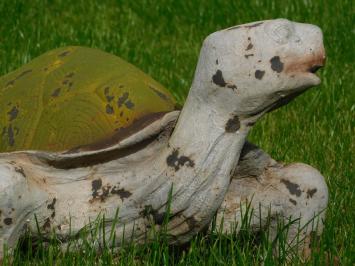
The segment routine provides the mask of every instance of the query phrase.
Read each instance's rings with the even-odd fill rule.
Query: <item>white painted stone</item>
[[[152,221],[160,225],[172,187],[171,219],[167,227],[173,243],[183,243],[207,225],[225,198],[231,178],[239,159],[241,150],[251,127],[263,114],[287,102],[308,88],[319,84],[319,78],[308,70],[324,63],[325,58],[321,30],[316,26],[279,19],[243,25],[211,34],[204,41],[192,86],[181,114],[175,112],[169,113],[140,132],[106,149],[88,152],[66,153],[47,153],[39,151],[26,151],[0,154],[0,208],[1,212],[0,243],[12,247],[25,229],[36,232],[34,213],[44,233],[53,230],[64,240],[71,230],[72,234],[77,233],[100,214],[105,214],[108,233],[115,213],[119,207],[119,221],[116,226],[116,246],[121,244],[123,230],[136,241],[141,241],[145,238],[147,227]],[[238,187],[234,178],[229,192],[233,196],[244,189]],[[178,120],[171,136],[170,131],[178,115]],[[151,142],[146,141],[151,136],[158,136]]]

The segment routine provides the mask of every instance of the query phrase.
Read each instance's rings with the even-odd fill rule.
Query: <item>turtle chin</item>
[[[303,87],[304,89],[319,85],[321,83],[321,79],[314,73],[316,72],[305,72],[303,75],[303,77],[305,81],[305,85]]]

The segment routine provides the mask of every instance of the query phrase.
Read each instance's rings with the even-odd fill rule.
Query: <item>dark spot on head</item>
[[[46,208],[53,210],[55,209],[56,198],[53,198],[52,202],[46,206],[48,207]]]
[[[65,80],[61,83],[64,85],[68,84],[69,80]]]
[[[282,72],[284,64],[280,61],[280,57],[278,56],[274,56],[274,57],[270,59],[271,67],[272,70],[277,72],[278,73]]]
[[[125,105],[128,109],[133,109],[134,108],[134,104],[135,103],[131,102],[131,100],[128,100],[124,103]]]
[[[253,48],[253,44],[251,43],[249,43],[246,49],[247,50],[251,50]]]
[[[125,92],[122,96],[118,98],[117,104],[119,108],[122,107],[122,106],[127,99],[128,99],[129,93],[127,92]]]
[[[218,59],[216,59],[216,65],[218,65]]]
[[[315,189],[308,189],[307,192],[307,198],[312,198],[315,193],[317,192],[317,188],[313,188]]]
[[[3,220],[3,221],[5,225],[11,225],[13,221],[12,218],[8,218],[10,217],[6,218]]]
[[[229,133],[232,133],[238,131],[240,128],[240,121],[238,116],[236,114],[234,117],[229,119],[226,124],[225,127],[225,131]]]
[[[7,113],[9,116],[9,121],[11,121],[15,119],[16,119],[17,116],[19,112],[18,108],[16,106],[12,106],[14,107]]]
[[[61,89],[62,88],[58,88],[54,90],[51,95],[53,97],[58,97],[60,93]]]
[[[288,180],[284,179],[281,179],[281,183],[285,184],[286,187],[292,195],[296,195],[298,197],[300,196],[302,192],[298,184],[293,183]]]
[[[67,50],[68,51],[61,52],[63,53],[58,54],[58,57],[62,57],[66,56],[71,52]]]
[[[260,70],[256,70],[255,73],[255,78],[261,80],[263,77],[265,73],[265,71]]]
[[[233,84],[227,84],[227,88],[231,88],[232,90],[236,90],[237,88],[237,86]]]
[[[295,200],[291,198],[289,198],[289,200],[293,205],[297,205],[297,204],[296,200]]]
[[[263,24],[263,22],[257,22],[259,23],[255,23],[250,25],[246,25],[243,27],[248,28],[252,28],[257,27]]]
[[[113,114],[114,112],[114,110],[112,106],[108,104],[106,106],[106,113],[109,114]]]
[[[247,59],[252,56],[254,56],[254,54],[246,54],[243,56]]]
[[[223,77],[222,72],[221,70],[217,70],[215,74],[212,77],[212,82],[221,87],[225,87],[226,86],[226,82],[225,82]]]
[[[176,149],[174,149],[171,154],[167,157],[166,161],[168,166],[174,168],[176,172],[177,171],[183,166],[194,167],[194,163],[189,157],[185,156],[180,156],[179,158],[179,151]]]
[[[132,193],[124,189],[125,188],[119,189],[115,187],[117,186],[114,186],[111,191],[111,194],[115,194],[119,196],[120,197],[122,201],[126,198],[129,198],[132,194]]]

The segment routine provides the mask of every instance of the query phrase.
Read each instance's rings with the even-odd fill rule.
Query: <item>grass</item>
[[[351,0],[296,1],[292,0],[276,1],[265,0],[241,1],[169,1],[165,0],[155,1],[87,1],[81,0],[33,1],[2,0],[0,6],[0,74],[5,74],[48,50],[65,45],[80,45],[94,47],[116,54],[137,66],[169,88],[182,104],[189,90],[202,40],[210,33],[233,25],[253,21],[282,17],[301,22],[316,24],[323,29],[327,54],[327,67],[321,71],[322,85],[306,93],[287,106],[266,116],[252,131],[250,139],[272,155],[275,159],[287,162],[301,161],[317,167],[325,177],[330,191],[330,198],[324,233],[320,241],[321,250],[339,259],[340,265],[351,265],[355,263],[355,238],[354,179],[353,162],[355,146],[354,137],[355,92],[353,87],[354,73],[354,9]],[[146,264],[150,265],[171,264],[189,265],[194,264],[225,264],[248,265],[260,263],[260,256],[269,251],[267,243],[255,244],[252,236],[244,231],[237,236],[224,236],[218,233],[207,236],[198,235],[185,248],[169,247],[161,240],[139,247],[132,245],[118,252],[107,248],[98,254],[89,244],[80,250],[63,253],[54,245],[41,249],[39,253],[28,258],[18,257],[13,264],[51,264],[84,265],[117,263],[122,265],[135,264]],[[324,265],[323,253],[314,253],[309,264]],[[265,264],[269,265],[285,263],[267,253]]]

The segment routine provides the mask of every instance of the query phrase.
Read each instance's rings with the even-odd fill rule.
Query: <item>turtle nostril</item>
[[[317,73],[315,72],[323,66],[321,65],[314,65],[312,66],[307,70],[312,73]]]

